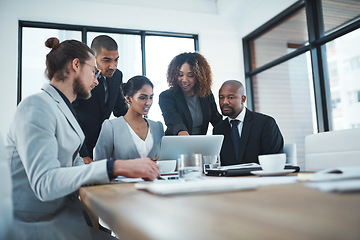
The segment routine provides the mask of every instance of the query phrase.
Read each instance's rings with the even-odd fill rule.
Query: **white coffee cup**
[[[278,172],[284,170],[285,165],[286,161],[286,154],[284,153],[277,153],[279,154],[275,154],[259,155],[258,157],[260,165],[264,172]]]
[[[175,171],[176,167],[177,160],[176,162],[176,160],[158,160],[157,163],[159,166],[161,175],[162,174],[171,173]]]

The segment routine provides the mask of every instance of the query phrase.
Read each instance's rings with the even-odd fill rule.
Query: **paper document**
[[[224,179],[205,178],[197,181],[186,181],[186,182],[178,180],[168,181],[159,181],[139,183],[135,184],[135,188],[142,190],[146,190],[152,193],[160,195],[185,194],[185,193],[222,192],[229,191],[248,190],[255,189],[257,185],[250,183],[245,183],[239,180],[241,179],[232,179],[228,178]]]
[[[352,179],[360,179],[360,166],[352,166],[350,167],[345,167],[331,168],[319,171],[315,173],[314,173],[306,174],[308,173],[299,174],[299,180],[320,181],[334,181]]]
[[[355,179],[351,180],[334,181],[318,182],[310,182],[305,185],[312,188],[315,188],[325,192],[329,192],[333,191],[338,192],[347,192],[360,191],[360,179]]]
[[[130,183],[140,182],[144,182],[145,181],[141,178],[129,178],[122,176],[118,176],[118,177],[114,179],[116,181]]]
[[[298,182],[298,180],[296,176],[282,176],[280,177],[277,176],[273,177],[254,177],[236,178],[244,184],[253,184],[257,186],[275,185],[286,184],[292,184]]]
[[[318,189],[322,191],[328,192],[333,191],[343,192],[354,191],[360,191],[360,166],[351,166],[349,167],[342,167],[325,169],[312,174],[306,174],[306,173],[298,175],[298,179],[304,181],[308,181],[305,186]]]
[[[226,178],[204,177],[203,179],[196,181],[188,181],[186,182],[178,180],[166,181],[161,180],[157,180],[153,182],[147,182],[139,183],[135,184],[135,188],[142,190],[146,190],[155,194],[162,195],[180,194],[191,193],[214,192],[234,191],[255,189],[259,186],[272,185],[286,184],[297,183],[297,176],[286,176],[284,177],[265,177],[243,178],[235,178],[230,177]]]
[[[259,164],[255,163],[247,163],[243,164],[237,164],[235,165],[223,166],[216,169],[220,170],[227,170],[232,169],[247,168],[262,167]]]

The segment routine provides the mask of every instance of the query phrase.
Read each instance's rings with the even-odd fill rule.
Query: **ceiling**
[[[94,2],[98,2],[114,4],[136,7],[148,8],[165,9],[174,11],[178,11],[198,13],[212,14],[225,16],[232,17],[241,14],[247,13],[260,3],[267,0],[220,0],[84,0],[82,1]]]

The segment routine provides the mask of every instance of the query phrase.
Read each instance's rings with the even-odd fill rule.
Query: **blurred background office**
[[[247,96],[247,108],[273,116],[276,120],[283,134],[286,143],[296,143],[299,166],[304,167],[304,144],[305,136],[319,132],[360,127],[360,46],[360,2],[356,0],[165,0],[65,0],[58,2],[39,0],[32,1],[22,0],[0,0],[0,44],[2,51],[0,62],[2,76],[0,92],[0,132],[7,133],[9,125],[18,103],[27,96],[39,90],[43,83],[47,81],[44,74],[46,50],[43,43],[50,36],[58,37],[62,41],[68,39],[77,39],[89,44],[96,35],[107,34],[118,42],[120,56],[118,68],[124,73],[124,81],[135,75],[145,75],[151,79],[154,84],[154,102],[149,119],[163,121],[158,103],[158,95],[167,88],[166,69],[172,57],[182,52],[197,51],[206,56],[212,68],[214,83],[212,89],[217,102],[217,92],[222,83],[229,79],[237,79],[245,84]]]

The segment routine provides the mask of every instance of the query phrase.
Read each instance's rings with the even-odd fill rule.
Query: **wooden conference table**
[[[135,189],[133,183],[111,183],[113,184],[85,187],[80,188],[80,196],[85,205],[94,213],[106,222],[121,240],[132,239],[144,240],[149,239],[182,239],[186,240],[191,239],[290,239],[295,240],[314,239],[360,239],[360,193],[326,193],[305,186],[301,183],[265,186],[259,187],[255,190],[220,193],[165,196],[159,196],[140,190]]]

